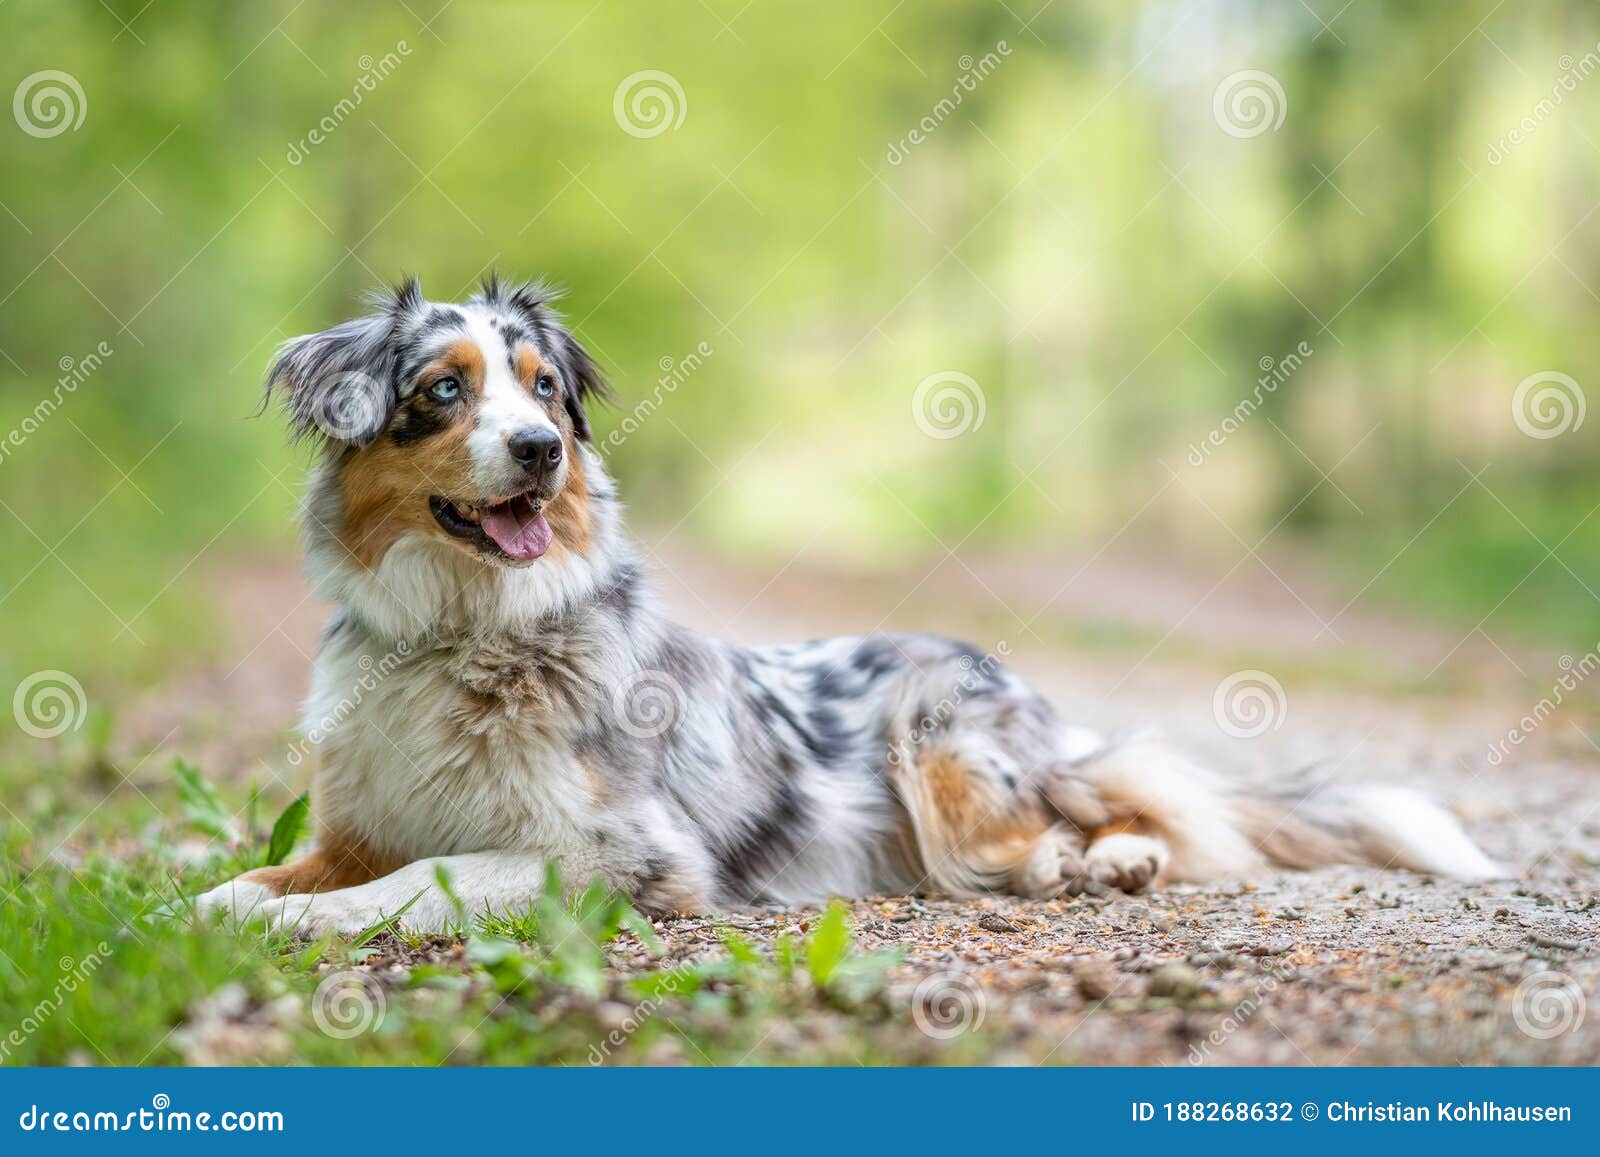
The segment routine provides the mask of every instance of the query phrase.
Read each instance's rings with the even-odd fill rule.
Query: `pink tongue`
[[[521,560],[536,559],[545,553],[553,541],[553,532],[543,515],[534,511],[531,501],[521,496],[507,503],[491,508],[482,515],[481,524],[485,532],[508,556]]]

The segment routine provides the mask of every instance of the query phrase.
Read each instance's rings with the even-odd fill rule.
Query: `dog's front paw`
[[[1086,867],[1090,877],[1103,884],[1131,894],[1142,891],[1158,878],[1167,865],[1169,854],[1166,844],[1158,838],[1130,833],[1116,833],[1097,840],[1089,846],[1085,858]]]
[[[384,919],[381,913],[350,902],[338,892],[321,894],[292,894],[268,900],[261,905],[253,920],[261,922],[269,931],[311,939],[327,935],[354,936]]]
[[[193,897],[191,901],[196,918],[203,921],[215,919],[217,913],[222,913],[228,921],[241,925],[250,922],[263,905],[275,898],[275,893],[261,884],[234,878],[200,895]]]

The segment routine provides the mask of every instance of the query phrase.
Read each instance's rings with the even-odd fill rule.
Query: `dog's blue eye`
[[[553,396],[555,388],[554,380],[549,375],[542,375],[537,380],[535,384],[535,390],[540,397],[547,398]]]
[[[459,383],[454,378],[444,378],[435,382],[430,388],[430,395],[441,401],[454,399],[459,395],[460,389]]]

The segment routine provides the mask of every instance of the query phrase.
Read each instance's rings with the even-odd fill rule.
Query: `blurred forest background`
[[[301,465],[275,418],[251,419],[274,344],[352,314],[363,291],[414,271],[437,299],[463,295],[486,270],[550,277],[567,288],[566,311],[620,389],[621,407],[596,416],[640,525],[776,566],[801,551],[861,571],[966,547],[1092,552],[1111,540],[1157,544],[1171,557],[1294,554],[1367,600],[1415,614],[1589,647],[1600,633],[1595,431],[1578,409],[1600,377],[1594,322],[1600,301],[1600,16],[1592,3],[1074,2],[801,4],[485,3],[464,0],[186,5],[144,0],[11,0],[0,12],[0,77],[15,99],[0,127],[0,434],[24,432],[0,447],[0,673],[7,685],[43,665],[114,681],[144,678],[213,637],[209,563],[230,553],[289,554]]]

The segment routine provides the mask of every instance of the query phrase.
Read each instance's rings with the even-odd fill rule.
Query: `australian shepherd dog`
[[[489,911],[526,910],[555,862],[569,884],[600,878],[652,916],[875,894],[1004,892],[1031,898],[1235,876],[1275,866],[1363,863],[1466,877],[1504,875],[1447,812],[1410,790],[1387,784],[1248,789],[1211,775],[1149,736],[1112,742],[1071,724],[992,656],[938,635],[885,634],[746,648],[699,636],[665,619],[622,522],[617,490],[594,447],[586,407],[608,392],[595,363],[552,310],[545,287],[491,281],[464,304],[430,303],[411,279],[362,317],[286,343],[268,372],[268,396],[281,398],[295,431],[321,444],[301,514],[309,573],[318,593],[338,607],[322,637],[301,726],[314,757],[314,850],[290,863],[250,871],[202,896],[198,906],[308,934],[362,930],[409,904],[401,923],[434,930]]]

